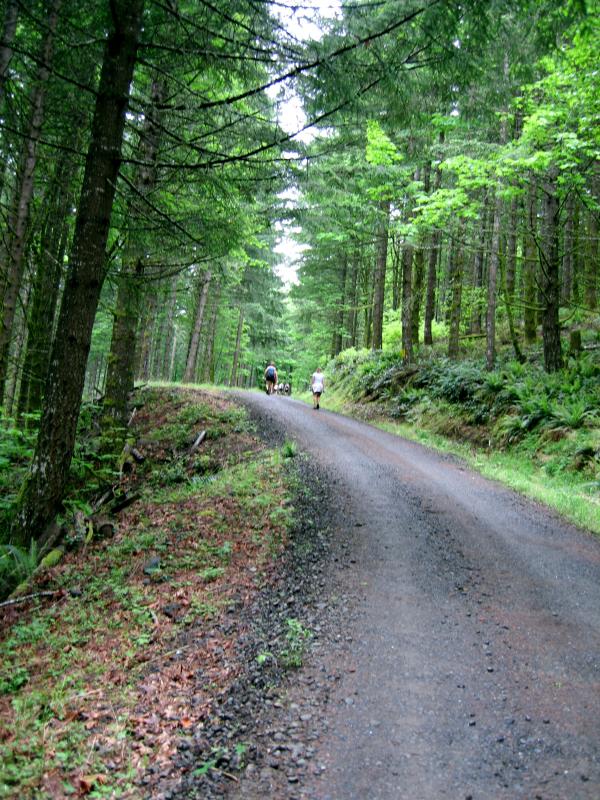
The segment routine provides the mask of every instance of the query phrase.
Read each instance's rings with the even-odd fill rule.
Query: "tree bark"
[[[502,293],[504,300],[511,341],[515,355],[515,357],[519,363],[524,363],[525,360],[521,350],[517,334],[514,323],[514,319],[512,302],[514,296],[509,295],[506,279],[506,275],[503,270],[501,275]]]
[[[242,305],[240,305],[235,347],[231,375],[229,385],[233,387],[236,385],[238,363],[240,354],[244,319],[244,310]]]
[[[135,336],[136,345],[135,366],[134,373],[140,380],[145,381],[149,380],[150,375],[151,357],[153,342],[155,320],[157,301],[157,296],[153,286],[151,291],[145,291],[144,298],[143,310],[137,323],[137,332]]]
[[[347,325],[348,329],[349,347],[355,347],[357,342],[358,302],[357,290],[358,284],[359,258],[357,252],[354,252],[351,269],[350,280],[350,306]]]
[[[54,0],[53,4],[47,19],[46,32],[42,45],[39,68],[31,98],[31,115],[28,132],[24,142],[24,146],[14,200],[8,221],[8,240],[4,257],[4,272],[6,279],[3,289],[2,318],[0,326],[0,401],[3,395],[7,373],[9,351],[16,309],[24,271],[26,236],[30,207],[34,186],[34,174],[37,162],[37,149],[43,125],[46,87],[49,78],[53,53],[53,46],[61,0]]]
[[[588,232],[589,244],[587,255],[585,277],[585,303],[589,309],[593,311],[597,308],[598,275],[599,265],[599,217],[597,209],[590,209],[589,214]],[[592,181],[592,195],[596,198],[600,198],[600,162],[596,162],[594,166],[595,171]]]
[[[17,31],[19,0],[7,0],[5,5],[2,37],[0,41],[0,114],[5,115],[7,111],[5,103],[8,69],[13,56],[13,42]],[[7,169],[8,145],[3,140],[0,144],[0,197],[4,192],[4,181]]]
[[[413,274],[413,248],[411,244],[405,243],[402,256],[402,344],[403,358],[406,363],[411,363],[413,358],[412,333],[412,304],[413,298],[412,294]]]
[[[363,343],[365,348],[370,348],[373,338],[373,309],[374,287],[374,283],[370,281],[370,271],[365,267],[363,278],[363,295],[365,300],[364,305],[364,318]]]
[[[0,107],[3,104],[6,90],[6,83],[8,68],[12,59],[13,51],[12,45],[16,33],[18,17],[18,9],[19,5],[18,0],[7,0],[5,7],[4,20],[2,39],[0,43]]]
[[[515,197],[511,199],[508,223],[509,227],[507,240],[506,257],[506,269],[505,273],[506,289],[508,296],[511,301],[514,295],[516,275],[517,253],[517,224],[519,204],[519,200]]]
[[[492,229],[491,251],[489,260],[486,329],[486,366],[488,370],[494,369],[496,358],[496,315],[497,293],[497,281],[500,256],[500,238],[502,202],[499,192],[495,199]]]
[[[437,277],[437,266],[439,259],[441,240],[441,231],[435,230],[431,236],[428,261],[424,319],[424,344],[429,345],[433,345],[432,330],[432,323],[434,318],[435,312]],[[434,188],[434,192],[440,190],[442,178],[442,173],[439,162],[435,169]],[[443,145],[445,138],[443,130],[439,135],[439,145]]]
[[[527,204],[526,222],[523,245],[523,287],[524,309],[523,317],[525,341],[530,344],[536,342],[537,329],[536,320],[537,316],[536,289],[536,276],[538,261],[538,254],[536,245],[537,231],[537,185],[531,175]]]
[[[541,260],[542,272],[542,293],[544,304],[542,323],[544,359],[544,364],[546,372],[554,372],[562,367],[562,359],[559,316],[559,296],[560,292],[559,275],[559,203],[556,186],[558,171],[554,169],[549,172],[544,185],[544,230],[543,251]]]
[[[449,324],[448,349],[448,358],[453,359],[457,359],[459,354],[459,345],[460,327],[462,312],[462,291],[463,265],[462,261],[463,257],[460,247],[460,239],[462,238],[463,224],[461,223],[458,232],[457,239],[452,242],[449,260],[450,274],[449,273],[450,295]]]
[[[21,491],[11,531],[11,540],[27,548],[32,538],[38,538],[59,510],[71,463],[93,325],[106,269],[106,245],[120,162],[126,110],[136,57],[144,0],[112,0],[113,27],[106,41],[89,147],[78,209],[68,277],[63,296],[58,326],[59,335],[54,339],[39,433],[31,468]]]
[[[32,287],[28,281],[20,293],[19,306],[15,315],[13,337],[9,353],[9,364],[4,401],[5,412],[10,416],[14,415],[17,395],[22,381],[22,371],[23,355],[28,337],[27,321]]]
[[[401,246],[397,239],[393,234],[391,239],[392,249],[392,310],[397,311],[400,307],[400,281],[401,271],[400,267],[401,259]]]
[[[135,368],[136,338],[140,297],[139,284],[143,277],[143,264],[140,257],[132,268],[130,260],[131,254],[127,254],[127,265],[119,277],[116,302],[114,314],[111,343],[108,361],[106,387],[103,402],[103,427],[106,434],[109,429],[125,429],[128,417],[128,397],[134,386]]]
[[[484,271],[486,247],[487,231],[489,216],[489,198],[487,192],[483,203],[479,241],[473,262],[472,284],[474,295],[470,324],[470,332],[474,334],[480,334],[482,329],[481,324],[483,308],[483,300],[481,296],[482,290],[484,283]]]
[[[421,243],[418,243],[414,252],[414,283],[412,295],[411,314],[411,340],[413,349],[419,346],[420,313],[422,300],[424,279],[425,259],[425,254]]]
[[[169,293],[165,317],[166,330],[165,337],[165,343],[162,361],[160,365],[160,376],[162,380],[171,380],[170,365],[172,345],[175,334],[175,312],[177,300],[177,291],[178,275],[173,275],[170,282]]]
[[[69,231],[69,208],[71,204],[70,185],[63,195],[62,202],[53,207],[55,214],[42,233],[40,245],[40,257],[33,285],[28,337],[19,398],[19,414],[36,412],[41,408],[44,385],[52,343],[56,311]]]
[[[215,341],[217,326],[219,308],[219,304],[221,292],[221,285],[218,283],[215,290],[213,300],[213,306],[211,315],[209,337],[209,347],[206,359],[208,372],[207,376],[210,383],[215,383]]]
[[[183,382],[192,382],[194,379],[201,331],[205,308],[211,277],[211,271],[207,270],[200,281],[195,312],[195,317],[189,344],[185,370],[183,378]]]
[[[343,265],[340,280],[340,299],[335,317],[334,334],[332,352],[332,357],[335,357],[342,349],[343,345],[344,315],[346,303],[346,288],[348,268],[348,256],[344,253],[343,260]]]
[[[103,405],[105,427],[125,428],[128,417],[128,398],[134,387],[137,339],[136,334],[142,283],[144,272],[142,254],[138,245],[135,221],[144,212],[143,207],[136,211],[136,203],[143,205],[143,198],[155,188],[157,175],[156,168],[160,140],[159,113],[166,91],[164,81],[153,80],[151,92],[151,100],[146,114],[138,148],[142,164],[139,168],[134,183],[134,195],[129,203],[126,216],[130,223],[121,271],[118,281],[117,299],[108,364],[106,390]]]
[[[373,310],[372,325],[373,325],[372,348],[379,351],[382,347],[383,316],[384,310],[385,282],[386,274],[390,204],[390,200],[382,200],[379,204],[380,215],[376,249],[376,262],[374,279]]]
[[[574,247],[574,226],[575,196],[573,191],[569,191],[565,206],[565,217],[562,268],[561,295],[561,301],[563,305],[569,305],[572,299],[573,283]]]

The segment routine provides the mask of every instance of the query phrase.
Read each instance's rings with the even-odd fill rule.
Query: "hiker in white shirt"
[[[324,376],[320,367],[318,367],[311,377],[311,385],[313,400],[313,409],[319,409],[320,405],[320,397],[324,390]]]

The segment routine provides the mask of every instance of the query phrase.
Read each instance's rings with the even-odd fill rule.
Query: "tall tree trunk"
[[[8,69],[13,53],[12,45],[15,37],[17,27],[19,3],[18,0],[7,0],[4,11],[4,20],[2,38],[0,42],[0,109],[4,102]]]
[[[138,150],[142,164],[138,169],[134,182],[133,196],[128,204],[127,218],[130,226],[127,237],[122,266],[118,281],[116,308],[114,316],[105,395],[103,403],[103,418],[105,429],[114,428],[117,438],[121,436],[128,417],[128,398],[134,387],[137,341],[136,334],[144,273],[143,262],[137,235],[135,221],[144,213],[143,198],[153,190],[156,184],[156,163],[158,156],[160,137],[160,118],[159,109],[166,93],[165,83],[161,80],[153,80],[150,104],[146,112]],[[150,356],[148,352],[148,376],[150,373]]]
[[[357,342],[358,304],[358,298],[357,294],[359,262],[358,254],[355,252],[353,256],[350,279],[350,306],[348,320],[349,347],[355,347]]]
[[[489,259],[487,305],[486,328],[486,365],[488,370],[492,370],[495,366],[496,356],[496,315],[497,293],[497,281],[500,256],[500,239],[501,223],[502,201],[499,191],[497,191],[494,207],[492,230],[491,250]]]
[[[39,433],[31,468],[20,494],[10,536],[14,543],[27,547],[31,539],[40,537],[59,509],[70,468],[91,340],[92,329],[106,270],[106,245],[120,162],[126,111],[135,62],[143,9],[143,0],[112,0],[113,26],[106,43],[77,217],[68,278],[63,295],[58,327],[52,351]]]
[[[474,297],[472,308],[470,324],[470,332],[477,335],[481,333],[481,325],[483,306],[483,300],[481,296],[484,283],[484,271],[486,247],[487,232],[489,217],[489,196],[487,192],[483,203],[479,241],[473,262],[472,282]]]
[[[5,115],[7,110],[5,103],[8,69],[13,56],[13,43],[17,29],[19,0],[6,0],[4,11],[3,30],[0,42],[0,114]],[[0,141],[0,197],[4,188],[4,181],[7,168],[8,146],[5,141]]]
[[[31,285],[28,281],[20,292],[19,307],[15,316],[13,339],[9,353],[9,365],[4,402],[4,407],[7,414],[11,417],[16,410],[16,401],[22,380],[23,355],[28,337],[27,319],[31,293]]]
[[[332,358],[342,351],[343,344],[344,320],[344,315],[346,303],[346,288],[348,269],[348,256],[344,253],[342,270],[340,278],[340,299],[335,316],[333,344],[332,353]]]
[[[574,223],[575,201],[574,191],[569,191],[565,206],[565,214],[564,237],[562,267],[561,296],[561,301],[563,305],[569,305],[572,299],[573,285],[574,245]]]
[[[400,270],[402,248],[396,236],[392,235],[391,241],[392,247],[392,310],[397,311],[400,307],[400,286],[401,268]]]
[[[68,208],[70,199],[69,193],[65,191],[64,200],[49,226],[50,230],[43,233],[40,245],[40,259],[33,285],[28,337],[19,398],[19,414],[36,412],[41,408],[43,389],[48,366],[48,360],[52,344],[53,333],[65,252],[67,247],[69,228]]]
[[[175,313],[177,297],[177,291],[178,275],[176,274],[171,277],[169,295],[167,302],[166,317],[166,329],[165,344],[162,363],[160,369],[160,375],[162,380],[171,380],[170,366],[173,341],[175,334]]]
[[[589,214],[588,232],[589,242],[587,253],[585,280],[585,304],[591,310],[595,310],[597,306],[598,278],[599,264],[599,217],[597,209],[590,209]],[[594,198],[600,199],[600,162],[596,162],[594,166],[594,175],[592,181],[592,194]]]
[[[239,310],[238,327],[237,325],[236,341],[231,374],[230,381],[230,386],[236,386],[238,364],[241,348],[242,335],[243,331],[244,313],[243,305],[240,305]]]
[[[364,272],[363,293],[366,301],[364,304],[364,323],[363,340],[365,348],[370,348],[373,340],[373,309],[374,283],[370,282],[369,277],[369,272],[366,268]]]
[[[557,182],[558,170],[552,168],[544,184],[544,230],[543,251],[541,260],[542,272],[542,292],[544,303],[542,322],[544,361],[544,365],[547,372],[554,372],[562,367],[562,359],[559,316],[559,204],[557,192]]]
[[[372,319],[373,329],[372,348],[376,350],[382,349],[382,342],[385,284],[387,260],[390,200],[382,200],[379,204],[380,213],[376,249],[376,262],[374,280],[373,305],[373,315]]]
[[[538,253],[536,244],[537,236],[537,184],[531,175],[527,204],[526,221],[523,244],[523,286],[524,312],[523,316],[525,341],[530,344],[536,342],[537,326],[536,274],[538,263]]]
[[[516,276],[517,254],[517,226],[519,203],[518,199],[515,197],[511,200],[508,223],[509,227],[507,240],[506,259],[506,267],[505,274],[506,290],[511,301],[514,295]]]
[[[583,257],[581,243],[581,235],[580,224],[582,207],[580,203],[576,203],[575,206],[573,218],[574,229],[573,234],[573,265],[572,288],[572,297],[574,304],[582,305],[582,267]]]
[[[213,300],[213,306],[211,315],[209,335],[209,347],[206,358],[207,366],[207,375],[209,382],[214,384],[215,380],[215,341],[217,326],[221,288],[221,284],[218,283],[215,290]]]
[[[412,346],[418,348],[419,342],[420,314],[423,291],[425,256],[424,250],[422,244],[418,243],[415,249],[414,256],[414,281],[411,311],[411,338]]]
[[[514,319],[512,302],[514,296],[509,295],[507,284],[505,270],[501,270],[501,277],[502,293],[504,300],[511,341],[515,355],[515,357],[519,363],[524,363],[525,359],[522,353],[514,323]]]
[[[18,406],[19,414],[40,411],[43,391],[52,343],[65,255],[71,226],[72,208],[74,204],[75,180],[79,167],[71,152],[64,152],[57,163],[53,177],[53,186],[46,204],[47,210],[40,233],[39,256],[32,290],[31,311],[28,324],[28,334]],[[71,144],[74,149],[78,148],[84,121],[83,114],[73,116],[73,130]]]
[[[37,149],[43,125],[46,87],[50,73],[53,51],[53,46],[61,0],[54,0],[46,25],[46,32],[42,45],[39,70],[36,78],[31,100],[32,109],[28,132],[25,140],[13,206],[9,215],[6,252],[4,256],[4,267],[2,271],[6,277],[2,301],[2,318],[0,326],[0,400],[3,396],[7,372],[9,349],[17,303],[22,280],[25,261],[24,257],[30,206],[34,187],[34,176],[37,160]]]
[[[171,346],[170,360],[168,367],[168,380],[171,381],[174,379],[175,373],[175,363],[177,347],[177,331],[175,328]]]
[[[457,360],[459,353],[460,326],[462,313],[462,299],[463,255],[461,249],[461,239],[464,228],[462,220],[456,238],[452,240],[449,261],[450,306],[449,313],[448,358]]]
[[[402,257],[402,348],[404,361],[408,363],[412,362],[413,357],[412,334],[412,305],[413,297],[412,293],[413,275],[413,248],[411,244],[405,242]]]
[[[154,287],[144,292],[144,299],[140,316],[137,321],[135,339],[136,346],[135,351],[135,361],[134,374],[139,379],[146,382],[150,376],[150,371],[151,357],[157,301],[157,297]],[[140,307],[139,297],[136,301]]]
[[[208,292],[211,279],[211,271],[207,270],[200,281],[195,312],[194,322],[191,334],[183,379],[184,382],[192,382],[194,379],[202,325]]]
[[[431,237],[429,248],[426,291],[424,318],[424,344],[429,345],[433,345],[432,325],[435,315],[437,276],[437,267],[440,255],[441,247],[441,231],[435,230]]]
[[[114,314],[110,352],[108,358],[106,389],[103,400],[103,420],[105,432],[123,430],[127,422],[128,398],[134,386],[135,370],[136,337],[140,296],[139,283],[143,276],[143,264],[140,257],[133,269],[129,266],[132,253],[128,253],[125,274],[119,275],[116,303]],[[113,448],[113,443],[109,441],[109,447]]]
[[[500,193],[500,186],[496,186],[492,228],[491,252],[489,261],[488,274],[487,310],[486,319],[486,366],[489,371],[494,368],[496,360],[496,317],[497,295],[497,283],[500,258],[501,223],[503,203]],[[500,124],[500,145],[506,144],[507,138],[507,120],[504,115]],[[509,75],[509,60],[508,53],[505,53],[503,66],[504,80],[507,84]]]
[[[436,297],[437,275],[437,265],[439,260],[441,241],[441,231],[436,229],[433,233],[430,240],[427,273],[426,291],[424,315],[424,344],[429,345],[433,345],[432,328],[432,324],[435,314]],[[441,158],[440,163],[436,166],[433,190],[438,191],[441,187],[442,176],[441,163]],[[442,130],[439,135],[439,142],[440,148],[444,143],[445,135]]]

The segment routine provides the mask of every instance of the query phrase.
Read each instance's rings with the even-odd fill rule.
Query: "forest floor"
[[[600,546],[597,540],[468,469],[453,457],[439,455],[364,424],[284,398],[255,393],[231,397],[190,389],[147,389],[136,419],[136,443],[147,459],[123,480],[142,497],[119,515],[116,535],[66,553],[59,565],[39,576],[31,591],[54,591],[55,595],[3,608],[0,648],[0,797],[45,799],[75,797],[168,800],[215,799],[340,800],[434,798],[589,800],[600,794],[599,667]],[[201,429],[208,433],[199,448],[189,452]]]
[[[231,781],[250,756],[248,742],[239,734],[232,742],[227,702],[244,685],[245,714],[252,716],[252,695],[259,704],[286,672],[301,663],[306,633],[295,614],[300,579],[293,579],[292,500],[300,507],[306,482],[297,480],[303,464],[294,451],[261,442],[243,409],[218,394],[182,389],[146,390],[135,420],[136,445],[146,460],[122,478],[122,488],[141,494],[140,499],[118,516],[115,536],[67,551],[58,565],[37,575],[30,588],[33,599],[0,607],[0,798],[116,797],[133,798],[162,796],[189,771],[195,783]],[[307,559],[318,560],[318,534],[312,520],[301,543]],[[190,447],[203,429],[207,437],[192,454]],[[268,607],[268,625],[260,625]]]

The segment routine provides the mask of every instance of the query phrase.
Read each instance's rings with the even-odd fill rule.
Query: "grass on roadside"
[[[453,362],[440,357],[427,359],[406,368],[398,354],[348,350],[342,353],[328,367],[328,388],[323,407],[368,421],[389,431],[441,451],[456,454],[485,476],[497,480],[523,494],[545,504],[573,522],[600,534],[600,403],[598,399],[600,359],[592,353],[571,361],[565,370],[548,376],[539,365],[523,364],[508,360],[490,374],[477,359]],[[299,399],[311,401],[307,392]]]

